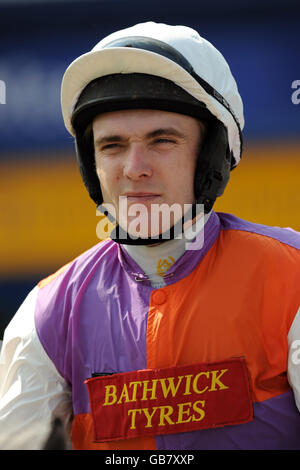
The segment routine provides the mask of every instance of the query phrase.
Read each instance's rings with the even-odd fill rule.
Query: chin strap
[[[131,235],[122,228],[104,206],[98,206],[98,210],[106,216],[115,226],[110,235],[110,238],[118,244],[131,245],[151,245],[157,243],[161,243],[178,238],[184,237],[184,233],[186,229],[186,225],[190,226],[194,219],[201,214],[209,212],[209,211],[203,209],[203,204],[194,203],[191,206],[181,219],[180,219],[171,227],[163,233],[150,237],[144,238]]]

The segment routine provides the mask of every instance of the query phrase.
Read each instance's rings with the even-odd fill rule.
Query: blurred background
[[[0,339],[5,327],[31,288],[41,279],[47,276],[99,241],[96,236],[96,209],[82,184],[75,158],[74,143],[64,127],[60,109],[60,86],[63,73],[72,60],[91,49],[102,37],[116,30],[140,22],[150,20],[172,24],[185,24],[196,29],[222,52],[229,64],[238,84],[245,108],[244,155],[242,162],[234,172],[224,195],[216,204],[215,210],[229,212],[253,222],[300,229],[300,102],[300,93],[292,86],[300,86],[300,40],[299,0],[271,1],[241,0],[158,0],[32,1],[0,0]]]

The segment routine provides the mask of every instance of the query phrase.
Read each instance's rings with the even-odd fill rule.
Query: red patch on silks
[[[85,381],[89,392],[91,412],[94,425],[95,442],[101,442],[140,437],[176,433],[245,423],[253,420],[253,412],[247,368],[244,358],[233,358],[228,360],[211,363],[205,363],[156,369],[147,369],[90,378]]]

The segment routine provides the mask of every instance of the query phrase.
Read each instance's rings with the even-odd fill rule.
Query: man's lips
[[[161,195],[157,193],[143,192],[129,192],[122,195],[124,197],[126,197],[129,202],[135,202],[133,201],[140,202],[144,202],[152,200],[157,198]]]

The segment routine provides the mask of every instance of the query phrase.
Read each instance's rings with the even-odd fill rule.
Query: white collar
[[[205,217],[198,221],[197,226],[194,224],[185,231],[185,235],[180,238],[174,239],[155,245],[123,245],[126,251],[131,257],[140,267],[144,272],[150,281],[153,287],[161,287],[165,285],[163,276],[168,270],[183,254],[187,250],[189,245],[194,241],[196,237],[200,237],[204,227],[211,213],[211,212],[203,216]]]

